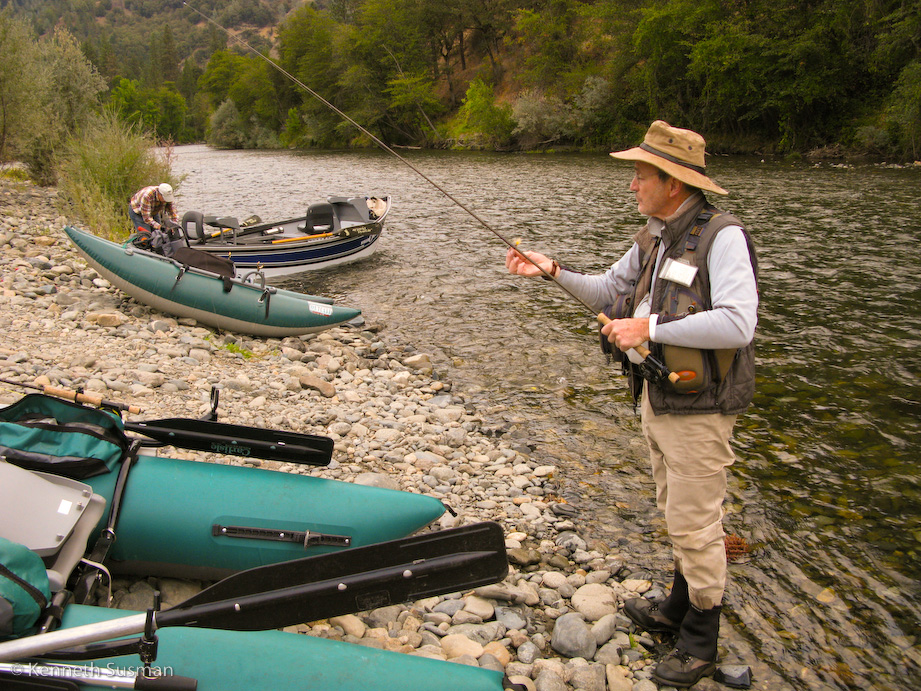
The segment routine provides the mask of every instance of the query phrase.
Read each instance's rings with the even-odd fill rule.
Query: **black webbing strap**
[[[713,207],[707,205],[701,212],[695,221],[694,225],[687,235],[685,246],[685,252],[693,252],[697,249],[703,230],[712,219],[721,214]]]
[[[103,564],[111,547],[116,538],[115,530],[120,512],[121,504],[130,470],[137,457],[141,444],[141,440],[133,440],[120,467],[113,494],[106,526],[99,535],[93,548],[86,560],[96,564]],[[86,563],[74,587],[74,601],[79,604],[84,604],[92,597],[99,571],[92,566]]]

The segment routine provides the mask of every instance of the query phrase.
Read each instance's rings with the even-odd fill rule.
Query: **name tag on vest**
[[[663,263],[659,276],[662,279],[682,285],[689,288],[698,272],[698,268],[680,260],[675,260],[669,257]]]

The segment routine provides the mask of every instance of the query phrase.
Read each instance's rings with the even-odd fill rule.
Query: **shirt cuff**
[[[649,318],[649,341],[656,341],[655,334],[658,316],[657,314],[650,314],[648,320]]]

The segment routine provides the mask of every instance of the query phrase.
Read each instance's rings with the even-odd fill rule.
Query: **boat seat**
[[[0,536],[24,545],[40,556],[45,563],[51,591],[56,592],[62,589],[71,573],[83,557],[89,540],[104,512],[106,501],[101,495],[94,494],[90,486],[75,480],[52,474],[27,470],[2,460],[0,464]]]
[[[326,202],[312,203],[308,208],[305,223],[298,226],[298,230],[310,233],[315,233],[336,232],[338,229],[338,219],[333,204]]]
[[[356,197],[352,198],[337,198],[334,203],[336,212],[340,222],[357,223],[363,224],[368,222],[370,218],[367,212],[367,203],[365,197]]]

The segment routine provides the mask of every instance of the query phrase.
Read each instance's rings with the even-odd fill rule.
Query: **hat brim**
[[[618,159],[645,162],[658,168],[675,178],[689,185],[721,195],[729,195],[728,191],[718,185],[705,175],[668,160],[639,147],[635,147],[627,150],[616,152],[611,152],[610,156]]]
[[[163,199],[165,203],[173,203],[174,201],[174,196],[172,193],[168,194],[163,194],[161,191],[160,194]]]

